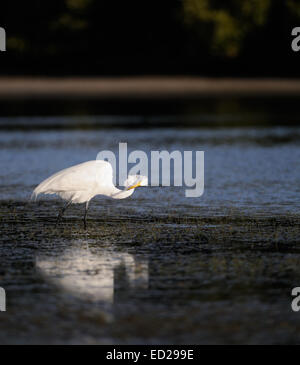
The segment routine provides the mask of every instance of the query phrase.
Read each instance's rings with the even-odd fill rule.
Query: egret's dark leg
[[[87,227],[86,220],[88,210],[89,202],[88,200],[86,203],[84,216],[83,220],[84,224],[84,228],[86,231]]]
[[[65,211],[69,206],[70,204],[71,206],[71,201],[69,201],[60,211],[57,217],[56,225],[54,226],[57,226],[63,216],[63,215]]]

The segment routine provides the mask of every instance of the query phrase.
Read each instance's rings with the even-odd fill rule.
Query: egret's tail
[[[38,196],[38,195],[41,193],[37,192],[37,188],[34,188],[36,189],[32,192],[30,200],[32,200],[36,201]]]
[[[41,194],[53,194],[53,192],[49,191],[48,192],[47,185],[44,183],[47,181],[43,181],[36,187],[32,193],[31,197],[31,201],[32,200],[36,201],[37,197]]]

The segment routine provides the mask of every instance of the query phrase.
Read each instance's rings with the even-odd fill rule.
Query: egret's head
[[[136,175],[129,175],[128,179],[126,180],[125,185],[127,189],[128,190],[129,190],[142,186],[147,186],[148,184],[148,180],[146,176]]]

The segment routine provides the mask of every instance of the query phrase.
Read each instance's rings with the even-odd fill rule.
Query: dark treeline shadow
[[[21,1],[12,0],[1,5],[0,26],[5,28],[7,37],[7,52],[0,52],[0,74],[5,75],[103,75],[174,74],[228,76],[299,76],[299,54],[291,49],[292,36],[290,31],[300,23],[300,6],[297,1],[273,0],[247,1],[239,2],[231,0],[226,2],[219,0],[111,1],[81,0]]]
[[[96,99],[84,100],[55,99],[35,100],[0,100],[0,130],[35,130],[72,129],[137,128],[147,129],[156,128],[206,128],[229,127],[265,127],[276,126],[293,127],[299,125],[299,115],[298,111],[299,97],[279,98],[266,97],[262,98],[222,98],[183,99],[179,100],[174,99],[162,100],[158,99],[140,100],[102,100]]]

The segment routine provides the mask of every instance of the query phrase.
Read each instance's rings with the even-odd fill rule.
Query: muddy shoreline
[[[300,279],[299,216],[294,214],[267,216],[238,214],[231,216],[184,216],[164,211],[165,214],[142,216],[124,208],[122,212],[112,207],[109,211],[97,206],[92,209],[88,220],[88,231],[83,231],[80,206],[72,207],[60,227],[54,228],[55,215],[51,216],[61,204],[42,200],[39,204],[1,201],[1,285],[6,288],[9,310],[1,318],[0,343],[104,343],[122,344],[145,343],[207,343],[250,344],[299,343],[300,322],[290,306],[291,299],[290,292]],[[104,265],[109,265],[111,257],[123,258],[113,269],[114,279],[110,298],[104,295],[93,299],[87,289]],[[83,272],[87,280],[85,284],[76,288],[76,293],[72,292],[72,280],[79,282],[78,271]],[[60,281],[61,276],[70,277],[70,282]]]
[[[240,78],[215,78],[187,77],[179,76],[175,77],[149,76],[141,77],[88,78],[72,77],[67,78],[23,77],[0,77],[0,100],[4,100],[17,99],[22,100],[63,99],[83,99],[116,100],[148,100],[163,100],[174,99],[176,100],[195,99],[206,97],[271,97],[300,96],[300,80],[294,79],[280,79],[250,78],[246,79]]]

